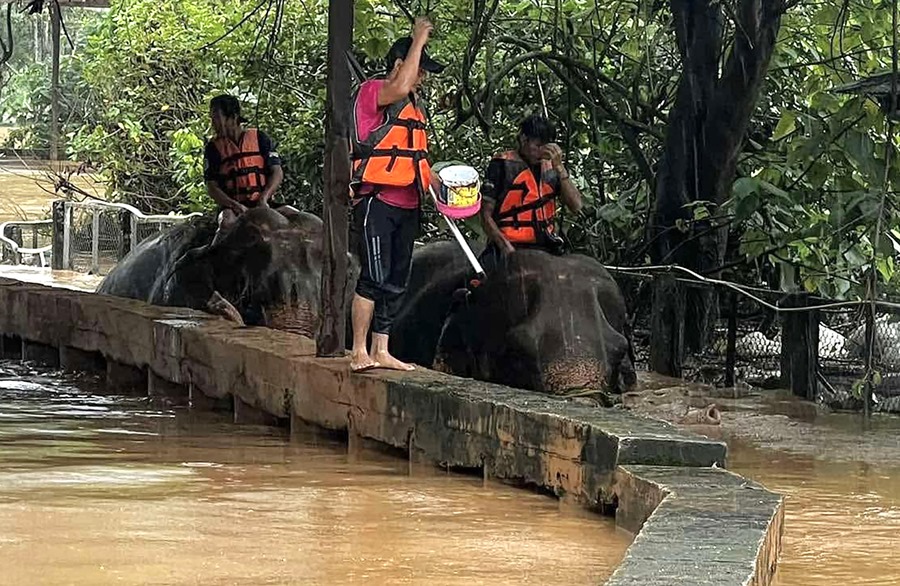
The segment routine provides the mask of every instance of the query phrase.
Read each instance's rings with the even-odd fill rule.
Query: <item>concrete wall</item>
[[[745,498],[747,481],[723,470],[727,450],[723,443],[681,432],[667,423],[635,416],[624,410],[600,409],[535,393],[453,377],[422,369],[412,373],[350,374],[347,359],[316,359],[312,340],[265,328],[239,328],[230,322],[193,310],[155,307],[131,300],[25,284],[0,278],[0,332],[11,344],[18,340],[25,357],[69,368],[106,370],[110,384],[132,392],[144,392],[201,407],[232,406],[237,421],[306,423],[379,442],[443,466],[477,469],[494,478],[536,487],[593,507],[616,505],[618,525],[639,535],[610,584],[767,584],[772,577],[781,543],[782,498],[756,485],[749,500]],[[759,522],[749,529],[724,510],[738,499]],[[683,548],[662,548],[676,533]],[[676,576],[669,569],[673,564],[681,568]]]

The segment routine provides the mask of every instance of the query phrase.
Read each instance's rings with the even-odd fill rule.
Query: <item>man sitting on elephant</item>
[[[234,224],[238,216],[255,207],[272,207],[286,216],[299,213],[295,208],[282,204],[276,204],[270,200],[281,184],[284,176],[279,155],[274,149],[272,141],[266,134],[255,128],[244,128],[242,124],[247,120],[241,116],[240,102],[234,97],[229,95],[218,95],[210,101],[210,116],[215,135],[206,145],[204,156],[204,177],[209,195],[220,207],[218,218],[219,228],[214,238],[214,243],[221,239],[221,234]]]
[[[489,243],[482,256],[489,264],[506,257],[518,248],[537,248],[556,254],[562,254],[564,247],[563,239],[557,234],[555,223],[557,200],[576,213],[582,209],[582,196],[571,180],[562,160],[562,150],[555,142],[555,128],[550,120],[538,115],[531,115],[521,122],[517,149],[495,155],[489,163],[482,191],[483,201],[481,213],[482,223]]]

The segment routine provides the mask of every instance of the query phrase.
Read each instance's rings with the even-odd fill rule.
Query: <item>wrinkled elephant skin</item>
[[[517,250],[507,261],[490,270],[486,281],[463,301],[459,293],[471,273],[461,252],[452,242],[431,244],[415,251],[408,302],[393,331],[392,350],[398,357],[454,374],[517,387],[553,393],[574,389],[599,389],[626,390],[636,383],[625,302],[616,282],[596,260],[578,254],[558,257],[536,250]]]
[[[253,209],[240,217],[232,229],[214,246],[199,248],[211,243],[215,230],[215,223],[205,218],[180,225],[157,237],[145,241],[127,256],[101,283],[97,292],[143,300],[156,305],[181,306],[207,310],[216,292],[239,311],[244,322],[250,325],[261,325],[315,337],[319,319],[319,296],[322,265],[322,221],[313,214],[302,213],[289,219],[270,209]],[[351,278],[355,281],[355,263],[351,263]],[[353,287],[349,286],[345,294],[349,297]]]

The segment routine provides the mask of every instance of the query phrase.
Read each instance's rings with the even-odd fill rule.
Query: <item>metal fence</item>
[[[678,276],[673,272],[651,272],[638,268],[609,267],[625,296],[631,321],[638,368],[718,386],[747,385],[764,388],[788,388],[798,395],[842,408],[864,408],[865,382],[871,383],[873,410],[900,412],[900,306],[883,300],[877,304],[873,320],[870,304],[822,299],[800,292],[785,292]],[[689,306],[699,293],[703,294],[710,307],[708,324],[705,328]],[[872,355],[871,365],[868,360],[870,347]]]
[[[53,203],[51,220],[27,222],[7,222],[0,225],[0,245],[3,263],[42,266],[101,275],[108,273],[126,254],[144,240],[158,234],[175,225],[200,214],[178,215],[147,215],[130,205],[92,200],[80,202],[58,200]]]
[[[37,221],[9,221],[0,223],[0,261],[6,264],[39,266],[44,267],[49,266],[52,243],[52,221],[45,220]]]

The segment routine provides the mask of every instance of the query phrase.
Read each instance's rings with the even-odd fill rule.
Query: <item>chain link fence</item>
[[[0,263],[49,267],[59,270],[68,270],[97,275],[105,275],[131,250],[143,241],[199,214],[179,215],[147,215],[132,206],[95,200],[79,202],[58,200],[53,203],[52,220],[25,222],[7,222],[0,225]]]
[[[175,225],[201,214],[177,215],[145,215],[131,205],[95,201],[69,202],[60,201],[54,203],[54,226],[62,226],[58,247],[61,251],[61,258],[54,262],[54,268],[67,269],[98,275],[105,275],[131,250],[144,240],[160,233]]]
[[[900,412],[900,306],[885,302],[878,304],[873,318],[870,304],[837,302],[808,295],[678,277],[670,273],[648,272],[644,269],[610,268],[623,293],[631,321],[637,368],[680,377],[686,380],[727,387],[746,385],[763,388],[792,388],[796,394],[840,408],[859,409],[863,407],[867,380],[873,392],[872,407],[875,411]],[[676,283],[662,295],[653,295],[663,278]],[[709,307],[705,317],[690,306],[697,301]],[[872,350],[871,370],[868,360],[870,346]]]

